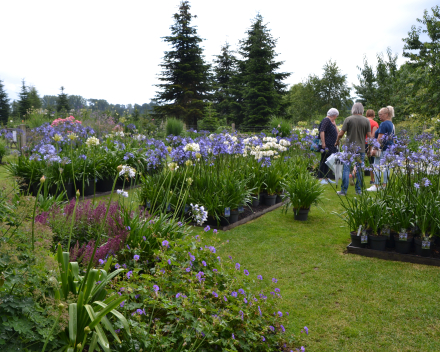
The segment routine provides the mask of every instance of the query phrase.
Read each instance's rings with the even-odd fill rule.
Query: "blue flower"
[[[218,298],[218,294],[214,291],[213,290],[212,295],[217,298]]]
[[[237,263],[235,265],[236,270],[239,270],[240,269],[240,265],[241,264]]]
[[[139,255],[134,255],[134,258],[132,258],[136,261],[140,260],[139,259]]]
[[[156,292],[160,290],[158,285],[153,285],[153,290]]]
[[[202,265],[206,267],[207,265],[205,261],[202,261]]]
[[[233,291],[231,294],[231,296],[236,297],[237,297],[237,292]]]
[[[248,270],[245,269],[244,272],[244,273],[247,277],[249,274]]]
[[[262,275],[258,275],[257,277],[259,280],[263,280],[263,279]]]
[[[205,232],[208,232],[210,230],[210,226],[208,224],[204,229]]]
[[[244,290],[240,288],[238,291],[238,293],[243,294],[241,295],[245,295],[245,291]]]
[[[162,241],[162,246],[167,247],[168,249],[169,245],[169,242],[167,240],[163,240],[165,241]]]
[[[278,280],[276,278],[272,278],[272,282],[277,283]]]
[[[126,275],[129,280],[130,278],[133,273],[134,272],[130,271],[129,272],[128,271]]]

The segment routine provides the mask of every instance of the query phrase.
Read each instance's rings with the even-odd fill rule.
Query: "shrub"
[[[270,121],[269,120],[269,125],[273,134],[282,136],[283,137],[287,137],[291,135],[292,128],[291,123],[287,120],[277,117],[272,117]]]
[[[181,135],[181,134],[183,130],[183,122],[174,118],[169,118],[167,119],[166,128],[166,134],[167,136],[172,135],[177,136]]]

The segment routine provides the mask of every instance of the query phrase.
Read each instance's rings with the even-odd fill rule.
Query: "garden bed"
[[[395,261],[407,262],[417,264],[421,264],[435,266],[440,266],[440,248],[437,244],[433,244],[431,254],[432,252],[432,257],[424,257],[416,255],[413,252],[409,254],[402,254],[398,253],[392,248],[388,248],[384,251],[375,250],[368,248],[363,248],[355,247],[350,243],[347,247],[347,252],[350,253],[368,257],[379,258],[379,259]]]

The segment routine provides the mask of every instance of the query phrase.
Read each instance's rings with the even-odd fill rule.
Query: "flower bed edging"
[[[355,254],[367,257],[371,257],[385,260],[396,261],[435,266],[440,266],[440,259],[431,257],[423,257],[412,254],[402,254],[392,251],[380,251],[367,248],[362,248],[351,246],[351,242],[347,247],[347,253]]]

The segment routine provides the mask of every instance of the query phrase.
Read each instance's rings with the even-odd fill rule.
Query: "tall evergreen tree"
[[[276,56],[275,49],[277,40],[273,38],[267,25],[263,24],[263,17],[258,14],[247,33],[248,37],[244,40],[240,41],[240,47],[239,52],[244,59],[240,66],[241,71],[240,76],[241,96],[244,102],[243,109],[243,121],[238,121],[247,126],[265,126],[272,115],[285,115],[286,104],[283,98],[286,86],[282,81],[291,74],[277,72],[283,62],[275,61]]]
[[[19,114],[19,118],[23,118],[31,107],[31,103],[29,99],[29,93],[28,88],[25,84],[25,80],[23,78],[22,83],[22,85],[21,90],[19,94],[19,99],[18,103],[19,109],[18,108]]]
[[[216,56],[214,63],[214,84],[213,102],[215,103],[214,107],[220,118],[225,118],[228,120],[233,120],[233,115],[234,109],[233,102],[234,104],[233,80],[237,73],[237,61],[230,48],[229,43],[225,43],[225,45],[221,47],[221,54]]]
[[[204,62],[203,55],[203,50],[199,44],[203,41],[197,34],[196,27],[191,26],[191,20],[194,16],[189,13],[190,6],[188,1],[182,1],[179,6],[179,11],[174,16],[175,23],[171,27],[171,31],[172,35],[162,38],[171,45],[172,50],[165,52],[162,64],[160,66],[164,69],[159,79],[164,83],[156,85],[161,89],[156,96],[156,100],[159,105],[155,107],[155,112],[163,116],[172,116],[185,121],[188,126],[193,126],[197,124],[197,120],[203,116],[211,88],[209,71],[211,66]]]
[[[7,124],[10,112],[10,108],[9,99],[1,79],[0,82],[0,125],[4,125]]]
[[[63,111],[66,112],[71,108],[69,108],[68,95],[64,93],[64,88],[62,85],[60,89],[61,91],[62,92],[58,95],[58,99],[56,105],[58,113],[59,112]]]
[[[39,109],[42,107],[42,103],[41,99],[38,94],[38,92],[35,86],[29,86],[28,89],[28,96],[29,102],[32,108]]]

